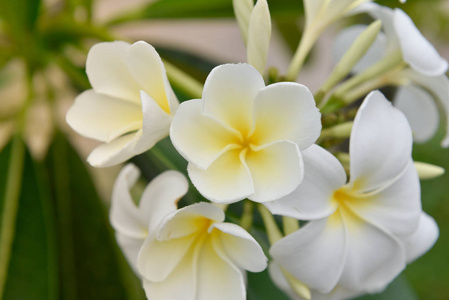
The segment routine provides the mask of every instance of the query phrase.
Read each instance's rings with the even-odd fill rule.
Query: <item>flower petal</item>
[[[402,242],[403,241],[406,253],[407,263],[411,263],[412,262],[424,254],[431,249],[437,240],[439,235],[439,231],[438,226],[434,219],[428,215],[426,213],[422,212],[420,217],[418,229],[411,235],[405,237],[401,237]]]
[[[362,198],[357,201],[348,201],[344,204],[363,219],[368,222],[382,228],[395,235],[402,235],[409,234],[415,231],[418,225],[421,210],[420,184],[417,172],[412,161],[411,159],[404,173],[396,181],[386,188],[378,192],[376,192],[366,198]]]
[[[67,113],[66,118],[67,123],[77,132],[83,136],[105,142],[109,142],[122,135],[140,129],[142,125],[142,111],[140,106],[134,103],[103,94],[99,94],[93,90],[87,90],[78,96],[73,104]]]
[[[137,259],[137,264],[139,272],[144,278],[153,282],[160,282],[166,280],[169,275],[173,272],[183,259],[195,240],[195,236],[190,236],[162,241],[162,242],[155,239],[150,235],[143,244],[139,252]]]
[[[112,194],[110,213],[110,221],[115,231],[126,237],[137,239],[141,239],[141,243],[148,236],[148,219],[143,216],[139,209],[134,203],[129,190],[134,186],[140,176],[140,172],[136,166],[132,164],[128,164],[120,172],[115,182]]]
[[[135,133],[131,133],[120,137],[108,143],[102,144],[95,148],[88,156],[87,160],[92,166],[97,167],[109,167],[123,162],[135,155],[134,148],[137,135],[138,137],[139,132]]]
[[[188,182],[184,175],[177,171],[170,170],[162,173],[152,180],[147,186],[142,194],[139,205],[141,213],[143,216],[147,217],[148,231],[152,232],[157,229],[157,228],[165,216],[172,212],[176,211],[178,200],[188,192]]]
[[[245,136],[249,131],[253,122],[253,103],[257,92],[265,86],[263,78],[257,70],[248,64],[224,64],[213,69],[207,78],[204,86],[203,95],[204,106],[203,113],[230,127],[239,131]]]
[[[218,248],[214,249],[210,241],[206,241],[202,248],[199,258],[198,265],[198,283],[197,294],[195,300],[227,300],[231,299],[236,300],[246,300],[246,290],[245,285],[241,271],[227,261],[223,260],[222,258],[225,254],[219,255],[218,251],[223,251]]]
[[[152,98],[159,106],[162,110],[168,114],[171,114],[168,97],[172,94],[167,92],[171,90],[166,73],[165,68],[159,55],[154,48],[154,47],[143,41],[138,41],[128,48],[126,56],[126,61],[129,67],[129,71],[137,82],[140,84],[142,90]]]
[[[335,211],[335,207],[331,202],[334,191],[338,189],[346,183],[346,174],[340,162],[329,152],[317,145],[313,145],[302,152],[304,163],[304,179],[295,191],[284,197],[278,200],[264,203],[267,208],[274,214],[284,215],[302,220],[308,220],[322,218],[328,216]]]
[[[144,240],[145,239],[135,239],[119,233],[116,233],[116,237],[117,243],[122,251],[127,261],[133,270],[136,275],[140,277],[141,276],[138,270],[137,264],[137,260],[138,254],[143,244]]]
[[[285,237],[273,244],[270,250],[270,254],[276,262],[295,277],[310,287],[316,289],[325,293],[331,291],[337,283],[342,273],[346,254],[346,234],[342,222],[337,226],[328,218],[319,220],[312,221],[296,232]]]
[[[383,58],[386,54],[387,50],[387,37],[383,32],[379,32],[376,39],[366,53],[357,63],[354,67],[353,70],[354,73],[359,73],[366,69],[374,63],[378,61]],[[333,58],[335,62],[339,61],[357,38],[368,26],[366,25],[355,25],[350,27],[346,28],[338,33],[335,39],[333,50]]]
[[[403,86],[398,89],[393,102],[394,106],[401,110],[407,118],[410,124],[413,134],[414,141],[418,143],[422,143],[427,141],[438,131],[439,117],[438,109],[431,95],[424,90],[418,87],[410,85],[411,86]]]
[[[425,38],[419,31],[409,16],[400,9],[396,8],[394,12],[394,24],[402,51],[404,59],[412,68],[426,76],[438,76],[444,74],[448,68],[448,62],[440,56],[436,50]]]
[[[106,42],[95,44],[89,51],[86,62],[86,72],[90,82],[95,92],[130,101],[139,104],[140,101],[139,92],[141,88],[130,73],[126,61],[126,55],[129,48],[130,44],[120,41],[115,41],[113,42]]]
[[[339,285],[350,290],[365,290],[369,292],[375,292],[383,288],[397,276],[405,267],[405,252],[400,241],[393,236],[379,228],[361,220],[347,215],[345,215],[344,220],[347,233],[347,254],[343,272],[339,281]]]
[[[248,63],[255,67],[262,75],[265,70],[269,47],[271,34],[271,21],[269,8],[266,0],[258,0],[254,6],[249,20],[247,46],[247,53]]]
[[[180,209],[170,215],[166,216],[161,224],[157,237],[158,241],[163,241],[171,239],[175,239],[187,236],[195,232],[207,230],[209,228],[203,228],[206,226],[210,226],[211,223],[224,221],[225,217],[224,212],[216,206],[205,202],[200,202]]]
[[[179,107],[171,125],[170,132],[170,137],[175,147],[181,155],[200,169],[206,169],[221,155],[228,150],[228,145],[238,142],[238,137],[232,132],[225,128],[214,120],[207,116],[202,115],[202,100],[191,100],[182,103]]]
[[[218,239],[213,240],[214,248],[218,247],[222,248],[227,257],[238,267],[253,272],[262,272],[267,266],[267,260],[261,247],[249,233],[239,226],[231,223],[217,223],[212,226],[221,232]]]
[[[239,150],[230,150],[215,160],[207,170],[203,170],[197,167],[193,164],[189,163],[187,168],[190,179],[194,185],[202,195],[211,201],[219,203],[231,203],[245,198],[254,193],[254,184],[247,166],[240,157],[241,151]]]
[[[301,84],[289,82],[283,82],[270,85],[264,88],[257,94],[254,105],[255,127],[252,138],[257,145],[264,145],[281,140],[288,140],[298,144],[299,148],[303,150],[313,144],[320,135],[321,127],[321,116],[315,105],[315,101],[309,89]]]
[[[249,151],[246,157],[246,162],[250,171],[254,184],[255,192],[247,198],[257,202],[266,202],[281,198],[295,190],[303,178],[304,170],[302,157],[297,145],[289,141],[282,141],[270,144],[254,151]]]
[[[143,285],[148,299],[174,299],[193,300],[197,300],[196,296],[197,284],[197,270],[196,265],[200,248],[198,247],[192,247],[177,266],[163,282],[154,282],[144,279],[143,281]]]
[[[159,141],[169,135],[169,131],[170,125],[172,120],[172,116],[163,111],[161,107],[147,94],[141,90],[141,99],[143,119],[141,134],[136,142],[134,150],[135,154],[139,154],[150,149]]]
[[[350,171],[351,177],[350,182],[355,190],[359,192],[367,192],[378,188],[388,183],[400,175],[407,165],[411,156],[412,142],[412,136],[409,124],[405,117],[398,109],[394,108],[388,100],[378,91],[373,91],[365,99],[356,116],[351,134],[350,143]]]
[[[276,286],[282,291],[289,296],[290,299],[295,300],[305,300],[305,299],[296,294],[292,289],[289,284],[282,272],[281,268],[275,261],[271,261],[269,264],[268,271],[271,279]]]
[[[447,121],[449,118],[449,80],[447,76],[443,75],[436,77],[432,77],[424,76],[413,70],[407,69],[402,72],[403,76],[412,80],[416,84],[424,88],[432,94],[439,102],[443,109],[443,112],[446,117],[446,134],[444,139],[441,143],[442,147],[449,147],[449,121]]]

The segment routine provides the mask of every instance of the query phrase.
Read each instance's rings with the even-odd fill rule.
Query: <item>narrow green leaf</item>
[[[36,22],[39,14],[39,10],[41,2],[40,0],[0,0],[0,16],[5,22],[11,36],[16,36],[21,37],[25,35],[34,31]]]

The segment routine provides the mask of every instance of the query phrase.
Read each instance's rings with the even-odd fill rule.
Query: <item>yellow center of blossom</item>
[[[349,227],[353,227],[357,224],[360,224],[361,220],[359,216],[355,213],[352,208],[356,205],[362,205],[365,196],[354,192],[352,189],[345,185],[339,189],[334,192],[332,196],[332,204],[336,205],[337,209],[330,218],[331,222],[341,225],[344,218],[345,221],[345,225]]]

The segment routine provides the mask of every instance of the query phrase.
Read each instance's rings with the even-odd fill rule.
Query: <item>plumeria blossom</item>
[[[404,245],[406,256],[406,263],[409,264],[427,252],[435,243],[438,238],[439,234],[438,226],[433,218],[423,212],[420,217],[419,226],[417,230],[412,234],[401,240],[403,247]],[[311,300],[330,300],[351,299],[364,294],[367,292],[360,290],[351,290],[337,285],[330,293],[322,293],[316,290],[311,289]],[[293,300],[307,300],[295,293],[285,278],[280,266],[275,261],[271,261],[269,267],[269,274],[275,285],[285,293]],[[383,291],[387,286],[383,286],[376,291],[370,291],[371,293]]]
[[[397,276],[405,267],[408,252],[415,252],[414,247],[422,247],[420,242],[408,244],[408,251],[404,245],[403,239],[411,239],[419,227],[421,211],[419,179],[411,158],[412,134],[405,116],[398,110],[379,92],[375,91],[369,94],[362,105],[355,119],[350,141],[350,179],[348,183],[344,168],[334,156],[319,146],[313,146],[303,152],[305,167],[305,176],[302,184],[291,194],[278,200],[265,204],[273,213],[311,221],[301,229],[273,244],[269,252],[275,261],[299,280],[308,285],[311,289],[323,294],[336,293],[335,288],[339,291],[376,292],[383,288]],[[335,296],[338,300],[345,297]],[[427,231],[426,227],[418,231]]]
[[[66,118],[69,125],[81,135],[104,142],[92,151],[87,159],[90,164],[97,167],[105,167],[115,165],[149,149],[157,142],[168,135],[170,123],[178,105],[178,101],[168,81],[164,66],[158,54],[152,46],[142,41],[137,42],[132,45],[121,41],[98,43],[89,50],[86,63],[86,71],[93,89],[85,91],[77,97],[73,105],[69,110]]]
[[[297,83],[285,82],[265,86],[263,78],[258,71],[248,64],[228,64],[216,67],[209,75],[205,83],[202,98],[184,102],[180,105],[171,125],[170,134],[173,144],[178,151],[188,162],[188,173],[194,185],[202,195],[214,202],[229,203],[248,198],[257,202],[270,201],[286,195],[293,191],[301,181],[303,176],[303,164],[301,151],[313,144],[320,134],[321,127],[320,116],[312,95],[306,87]]]
[[[386,57],[399,54],[408,66],[385,80],[387,84],[399,85],[398,91],[393,102],[399,108],[403,111],[409,121],[413,131],[415,142],[426,142],[437,132],[439,116],[437,107],[433,99],[439,102],[447,116],[449,113],[449,81],[445,73],[449,67],[447,61],[441,57],[432,45],[426,40],[413,23],[411,19],[400,8],[395,10],[370,3],[359,7],[355,12],[368,12],[375,18],[382,20],[384,32],[380,33],[370,49],[354,68],[355,73],[361,72]],[[342,56],[356,38],[367,26],[361,25],[356,25],[346,29],[339,34],[336,39],[334,55],[337,59]],[[442,142],[443,147],[449,147],[449,122],[446,126],[447,135]]]
[[[188,185],[186,178],[180,173],[175,171],[168,171],[155,178],[145,189],[138,205],[133,202],[129,191],[139,176],[138,170],[132,165],[127,165],[119,175],[114,188],[111,211],[111,222],[116,232],[117,240],[131,265],[142,278],[148,299],[220,300],[231,299],[242,300],[246,299],[245,275],[244,270],[259,272],[266,268],[267,260],[259,244],[242,228],[234,224],[223,222],[225,218],[224,212],[216,206],[206,203],[199,203],[177,210],[176,203],[187,191]]]

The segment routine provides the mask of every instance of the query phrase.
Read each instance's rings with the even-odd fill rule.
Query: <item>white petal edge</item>
[[[411,155],[412,143],[412,133],[408,122],[404,115],[396,108],[378,91],[373,91],[366,97],[359,110],[356,116],[350,139],[350,183],[356,191],[361,192],[371,191],[381,187],[399,176],[408,164]]]
[[[135,155],[134,149],[136,141],[138,137],[139,131],[136,133],[131,133],[120,137],[108,143],[105,143],[98,146],[89,154],[87,160],[92,166],[97,167],[108,167],[116,165],[124,162]]]
[[[317,145],[313,145],[302,152],[304,163],[304,178],[301,184],[293,192],[278,200],[264,203],[265,206],[274,214],[287,216],[302,220],[311,220],[326,217],[333,213],[336,207],[332,203],[333,192],[338,189],[346,183],[346,174],[341,164],[331,153]]]
[[[436,50],[425,38],[419,31],[409,16],[400,9],[396,8],[394,12],[394,24],[402,51],[404,59],[412,68],[426,76],[438,76],[444,74],[448,68],[448,62],[440,56]]]

